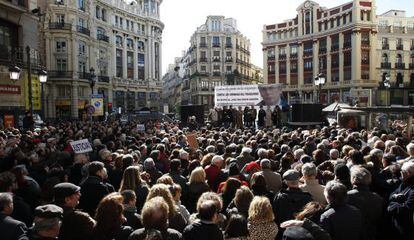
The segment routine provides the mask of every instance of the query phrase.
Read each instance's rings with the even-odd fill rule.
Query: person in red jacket
[[[219,185],[218,178],[221,172],[221,170],[224,160],[221,156],[217,155],[213,157],[212,160],[211,164],[206,167],[205,170],[206,174],[207,182],[212,190],[215,191],[217,191],[218,185]]]

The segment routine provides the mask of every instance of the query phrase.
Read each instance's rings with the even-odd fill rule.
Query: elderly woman
[[[274,216],[273,212],[272,207],[268,198],[256,196],[251,203],[249,208],[248,215],[248,228],[250,237],[249,240],[274,240],[278,232],[278,228],[274,221]]]

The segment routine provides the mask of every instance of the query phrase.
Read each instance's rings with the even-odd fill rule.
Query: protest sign
[[[81,140],[70,142],[70,144],[72,148],[75,153],[85,153],[93,151],[92,147],[88,140],[89,139],[83,139]]]

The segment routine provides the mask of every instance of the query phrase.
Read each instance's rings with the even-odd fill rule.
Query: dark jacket
[[[196,205],[199,198],[204,192],[210,191],[210,188],[208,184],[204,183],[193,183],[188,185],[188,192],[186,197],[184,198],[187,199],[187,205],[186,203],[187,208],[190,213],[194,213],[196,210]]]
[[[62,207],[64,211],[62,225],[60,229],[59,240],[88,240],[91,238],[94,226],[94,220],[86,213],[75,210],[72,208]]]
[[[141,184],[141,185],[136,187],[135,192],[137,198],[136,201],[137,212],[141,212],[141,211],[146,200],[147,196],[149,192],[149,190],[146,184]]]
[[[403,239],[411,239],[414,235],[414,225],[413,221],[414,203],[414,176],[413,176],[406,180],[391,194],[390,198],[390,202],[387,211],[391,215],[393,224]]]
[[[125,225],[129,226],[135,230],[141,228],[142,228],[141,217],[137,212],[136,208],[134,205],[133,207],[129,206],[124,206],[124,215],[127,220],[127,222],[123,225]]]
[[[342,206],[334,207],[328,206],[326,211],[321,215],[320,222],[321,227],[325,229],[330,235],[333,240],[358,240],[363,239],[363,221],[362,216],[360,210],[350,205],[346,204]]]
[[[89,176],[86,180],[81,186],[81,196],[79,205],[82,210],[88,213],[92,216],[94,216],[95,211],[99,203],[103,197],[110,193],[114,191],[114,189],[111,184],[104,183],[100,177],[94,176]]]
[[[278,225],[285,221],[293,219],[295,214],[301,211],[306,204],[312,201],[312,197],[309,193],[301,191],[298,187],[297,189],[285,189],[287,190],[282,189],[275,197],[273,204],[273,209],[275,216],[275,220]]]
[[[10,216],[16,220],[23,222],[26,226],[31,226],[33,221],[33,217],[32,212],[29,205],[20,197],[14,194],[13,195],[13,201],[14,209],[12,215]]]
[[[221,231],[218,226],[214,223],[202,221],[198,221],[190,225],[185,228],[183,234],[183,238],[186,240],[221,240],[223,239],[223,235]]]
[[[1,239],[4,240],[27,240],[28,238],[26,225],[22,222],[16,220],[9,216],[0,213],[0,229]]]
[[[133,231],[133,230],[131,227],[127,226],[121,226],[114,234],[110,235],[108,235],[102,232],[95,231],[93,236],[92,239],[93,240],[128,240],[129,238],[129,237]]]
[[[178,240],[182,239],[182,234],[179,232],[173,229],[168,228],[167,230],[163,231],[161,231],[162,239],[165,240]],[[137,230],[136,230],[129,236],[128,240],[146,240],[147,234],[147,229],[142,228]]]
[[[373,240],[377,238],[376,236],[377,232],[377,226],[382,215],[383,209],[383,199],[377,194],[370,191],[368,187],[360,186],[361,187],[356,187],[352,190],[348,191],[348,203],[353,206],[357,208],[361,211],[362,217],[364,221],[365,231],[367,239]]]
[[[290,230],[286,230],[283,235],[282,240],[294,240],[299,239],[326,240],[330,240],[332,239],[328,233],[318,225],[310,220],[305,218],[302,226],[300,227],[295,227],[287,228]]]

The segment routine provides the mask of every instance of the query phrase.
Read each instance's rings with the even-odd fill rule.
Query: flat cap
[[[283,175],[283,179],[287,181],[295,181],[299,180],[300,176],[300,173],[298,171],[294,170],[291,169],[291,170],[286,171]]]
[[[74,184],[65,182],[66,183],[60,183],[55,185],[53,189],[55,199],[60,199],[71,196],[72,195],[80,191],[81,188],[78,186]]]
[[[35,217],[44,218],[53,218],[57,217],[62,218],[63,216],[63,209],[53,204],[46,204],[48,205],[43,205],[36,208],[34,214],[35,212]]]

